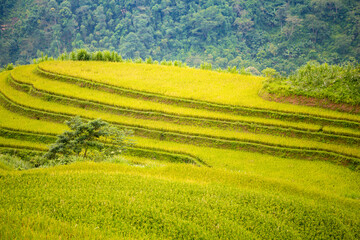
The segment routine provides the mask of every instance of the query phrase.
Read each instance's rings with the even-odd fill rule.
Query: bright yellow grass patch
[[[129,125],[137,125],[143,127],[153,128],[162,131],[176,131],[188,134],[202,134],[209,135],[213,137],[223,137],[234,138],[245,141],[259,141],[264,143],[277,144],[290,147],[315,147],[327,150],[332,150],[339,153],[352,154],[360,156],[360,150],[352,147],[329,144],[302,139],[288,138],[284,138],[280,136],[276,136],[261,134],[256,134],[244,132],[239,132],[227,130],[214,129],[196,126],[184,126],[168,122],[160,121],[139,119],[106,113],[102,113],[97,111],[83,109],[45,101],[39,98],[32,97],[26,93],[15,90],[5,83],[5,79],[0,80],[0,88],[3,93],[13,101],[19,104],[43,110],[74,115],[78,115],[82,117],[93,118],[101,118],[106,121]]]
[[[48,149],[48,145],[46,144],[36,142],[24,141],[25,140],[12,139],[0,137],[0,142],[1,146],[3,144],[7,146],[20,147],[24,147],[24,148],[28,147],[29,148],[42,150],[46,150]]]
[[[14,70],[11,73],[15,80],[25,83],[32,84],[37,89],[60,95],[98,102],[110,105],[133,109],[152,111],[159,111],[171,114],[220,119],[225,119],[236,120],[254,123],[267,124],[282,126],[299,128],[299,127],[312,130],[318,130],[321,126],[314,124],[310,124],[302,122],[294,122],[284,121],[277,119],[273,119],[249,116],[235,115],[228,113],[224,113],[201,109],[190,108],[153,102],[135,98],[127,97],[99,90],[80,87],[74,84],[58,81],[43,77],[33,73],[36,67],[35,65],[27,65],[18,67]],[[342,129],[338,132],[345,131],[347,129]]]
[[[48,71],[65,75],[82,78],[104,83],[137,90],[162,94],[175,97],[195,99],[199,100],[225,104],[260,108],[301,113],[305,113],[324,116],[360,120],[360,116],[312,107],[272,102],[267,101],[258,96],[258,93],[261,88],[264,78],[252,76],[248,76],[189,68],[184,68],[156,65],[128,63],[93,62],[69,61],[50,61],[39,64],[42,68]]]

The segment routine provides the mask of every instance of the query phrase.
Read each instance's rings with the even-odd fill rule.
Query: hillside
[[[181,60],[191,66],[198,66],[204,62],[211,63],[214,68],[225,68],[235,66],[239,69],[253,67],[260,71],[268,67],[273,68],[280,72],[290,73],[312,59],[321,63],[338,64],[348,61],[360,60],[360,32],[359,2],[355,0],[309,0],[295,1],[275,0],[256,1],[232,0],[210,1],[169,1],[149,0],[145,1],[61,0],[42,1],[24,0],[4,1],[0,7],[0,66],[11,62],[19,64],[28,64],[33,58],[40,57],[40,50],[50,56],[57,57],[61,52],[84,48],[93,52],[99,50],[113,50],[120,53],[125,58],[146,58],[151,55],[154,60]]]
[[[0,239],[51,239],[55,238],[72,239],[261,239],[358,239],[360,235],[360,115],[319,108],[266,101],[258,95],[265,78],[183,67],[124,62],[118,63],[90,61],[48,61],[35,65],[18,66],[13,70],[0,73],[0,153],[14,153],[23,159],[0,154]],[[105,160],[89,153],[89,158],[59,166],[51,167],[44,165],[38,155],[44,153],[60,133],[68,128],[63,122],[77,115],[86,120],[100,118],[116,126],[133,130],[135,143],[122,157]],[[13,168],[21,168],[30,170],[17,171]]]

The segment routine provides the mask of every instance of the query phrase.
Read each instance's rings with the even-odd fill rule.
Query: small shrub
[[[77,51],[77,60],[82,61],[89,61],[91,57],[89,53],[84,49],[81,49]]]
[[[103,53],[99,51],[94,53],[93,52],[92,60],[99,61],[100,61],[104,60],[103,55]]]
[[[208,70],[212,70],[212,64],[210,63],[205,62],[201,64],[200,67],[201,69]]]
[[[151,56],[147,58],[146,61],[147,64],[153,64],[153,60],[152,60]]]
[[[115,61],[118,62],[123,62],[122,56],[115,52]]]
[[[111,53],[108,51],[104,51],[103,54],[103,60],[106,61],[112,61]]]
[[[172,66],[173,64],[173,62],[172,61],[162,60],[160,64],[163,65],[168,66]]]
[[[234,73],[232,74],[239,73],[237,71],[237,67],[235,66],[231,67],[229,66],[227,71],[230,73]]]
[[[24,170],[29,169],[34,167],[31,163],[27,162],[16,156],[6,155],[0,154],[0,162],[5,165],[17,170]]]
[[[133,62],[138,63],[142,63],[144,61],[140,58],[138,58]]]
[[[116,55],[114,54],[116,54],[113,50],[111,53],[111,60],[112,62],[116,62]]]
[[[77,57],[76,52],[72,51],[70,54],[70,59],[74,61],[78,60],[77,59]]]
[[[182,62],[180,61],[176,61],[178,60],[174,61],[174,66],[181,67],[182,66]]]
[[[4,66],[4,70],[13,70],[14,69],[14,65],[11,63],[8,64]]]
[[[58,59],[63,60],[61,61],[68,60],[69,60],[69,54],[66,52],[65,52],[61,54]]]

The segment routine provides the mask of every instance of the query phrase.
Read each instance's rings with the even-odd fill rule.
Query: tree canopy
[[[323,63],[338,64],[345,61],[360,60],[360,2],[355,0],[266,0],[262,1],[246,0],[219,0],[213,1],[195,0],[185,1],[163,0],[130,0],[126,1],[84,0],[53,0],[47,1],[16,0],[2,2],[0,9],[0,62],[1,66],[11,62],[25,65],[41,51],[50,56],[56,57],[63,52],[83,48],[91,52],[104,50],[115,51],[127,58],[146,58],[150,56],[155,60],[180,60],[191,66],[199,66],[204,62],[211,63],[214,68],[220,67],[224,68],[237,66],[237,69],[253,67],[261,71],[267,68],[271,68],[288,73],[313,60]]]
[[[55,143],[50,146],[48,151],[44,156],[49,159],[53,159],[60,155],[64,156],[75,155],[79,156],[81,152],[86,159],[89,150],[100,152],[105,156],[119,154],[133,143],[127,138],[132,135],[131,131],[115,127],[100,119],[93,120],[86,122],[77,116],[66,122],[67,125],[70,129],[70,131],[65,131],[59,135]]]

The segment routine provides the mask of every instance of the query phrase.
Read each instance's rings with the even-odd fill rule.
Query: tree
[[[207,38],[207,35],[215,29],[218,28],[223,25],[224,21],[225,21],[224,17],[216,6],[212,6],[206,9],[202,10],[201,10],[191,16],[188,23],[190,28],[191,28],[190,32],[195,35],[200,36],[205,39]]]
[[[107,1],[77,0],[20,1],[10,0],[1,0],[0,9],[0,35],[0,67],[10,62],[23,64],[33,60],[38,49],[56,58],[61,52],[84,48],[93,52],[107,50],[121,52],[125,58],[146,58],[150,55],[156,60],[166,59],[179,60],[198,67],[203,61],[211,62],[214,69],[220,67],[225,69],[229,66],[246,67],[253,66],[259,69],[270,67],[289,73],[311,59],[334,64],[353,58],[360,62],[360,2],[355,0],[275,0],[253,1],[239,0],[225,1],[221,0],[201,1],[159,0],[131,0],[127,1],[111,0]],[[227,64],[238,56],[242,57],[242,64]],[[310,51],[316,51],[316,56],[306,57],[312,55]],[[207,58],[210,53],[212,58]]]
[[[262,71],[263,76],[265,76],[267,78],[275,78],[280,76],[280,75],[275,69],[271,68],[267,68]]]
[[[121,53],[121,54],[127,58],[136,58],[140,57],[145,58],[147,54],[146,53],[146,49],[144,45],[140,40],[139,38],[135,33],[131,32],[123,39],[122,39],[120,47]]]
[[[84,157],[86,158],[89,150],[100,152],[107,156],[119,154],[133,143],[127,138],[132,135],[132,131],[115,127],[100,119],[93,120],[85,122],[78,116],[64,123],[72,130],[70,131],[66,131],[59,135],[55,143],[50,146],[48,152],[43,156],[47,159],[55,159],[59,153],[64,156],[75,155],[79,156],[82,152]]]
[[[254,23],[248,15],[248,12],[245,10],[241,10],[239,14],[241,16],[237,18],[236,18],[233,24],[237,27],[238,31],[242,33],[247,32],[251,30],[254,24]]]
[[[85,49],[81,49],[77,51],[77,60],[83,61],[87,61],[90,60],[91,56]]]
[[[286,18],[286,24],[284,28],[283,29],[284,34],[288,37],[288,39],[289,41],[291,37],[296,30],[297,27],[301,26],[302,19],[299,18],[299,17],[292,15],[288,15]]]
[[[312,33],[312,40],[315,44],[317,41],[319,32],[324,30],[327,28],[326,23],[320,20],[319,20],[317,16],[313,14],[307,14],[305,19],[305,23]]]

